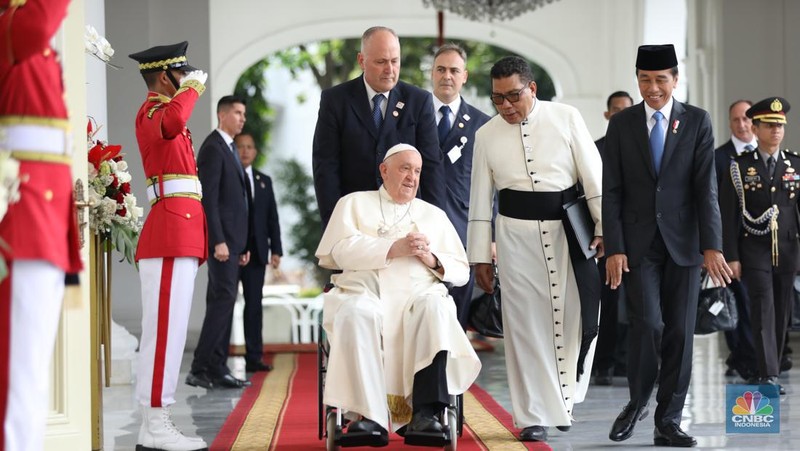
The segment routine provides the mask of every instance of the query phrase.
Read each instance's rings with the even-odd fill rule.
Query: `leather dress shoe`
[[[556,430],[557,429],[562,432],[568,432],[571,428],[571,426],[569,425],[565,425],[563,426],[556,426]]]
[[[435,416],[425,414],[421,412],[418,412],[413,415],[410,423],[409,423],[405,433],[410,434],[422,432],[425,433],[438,433],[442,432],[442,425]]]
[[[784,372],[788,371],[793,367],[793,363],[792,359],[788,355],[784,353],[781,360],[779,368],[780,372]]]
[[[215,388],[213,382],[207,373],[203,372],[197,373],[192,373],[190,372],[185,379],[185,383],[190,386],[199,387],[207,389],[211,389]]]
[[[772,385],[777,386],[779,395],[785,395],[786,393],[785,388],[777,382],[777,377],[773,376],[765,377],[759,377],[755,376],[747,380],[747,383],[751,385]]]
[[[671,423],[661,427],[656,427],[654,431],[654,444],[657,446],[682,447],[693,447],[697,445],[695,438],[687,434],[676,424]]]
[[[269,364],[265,364],[264,362],[260,361],[253,362],[246,362],[246,372],[267,372],[273,370],[273,366]]]
[[[358,432],[365,433],[372,433],[376,431],[383,435],[388,436],[388,432],[381,426],[376,422],[367,418],[363,418],[360,420],[351,422],[347,429],[347,433],[354,433]]]
[[[521,441],[545,441],[547,438],[547,428],[543,426],[535,425],[533,426],[526,427],[520,432],[519,439]]]
[[[238,379],[229,373],[217,378],[213,382],[215,387],[224,388],[243,388],[251,385],[250,381]]]
[[[646,404],[638,407],[631,402],[629,402],[624,408],[613,424],[608,438],[613,441],[622,441],[626,440],[632,436],[636,422],[642,420],[648,415],[649,411]]]

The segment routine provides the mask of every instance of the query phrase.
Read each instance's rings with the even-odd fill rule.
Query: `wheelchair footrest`
[[[439,447],[443,447],[451,442],[451,432],[449,426],[445,426],[441,432],[406,432],[404,438],[404,443],[407,445],[416,446]]]
[[[388,446],[389,441],[388,439],[388,435],[382,433],[379,431],[365,432],[342,433],[340,437],[338,437],[338,444],[342,447],[349,447],[364,446],[379,447]]]

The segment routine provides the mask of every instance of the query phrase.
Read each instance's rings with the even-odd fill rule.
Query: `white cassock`
[[[430,365],[438,352],[447,351],[447,384],[450,395],[460,394],[467,390],[479,373],[481,364],[458,321],[454,303],[442,281],[461,286],[469,279],[469,268],[463,246],[456,231],[442,210],[417,198],[403,205],[394,202],[382,186],[378,191],[356,192],[341,198],[337,204],[316,252],[321,267],[344,270],[332,278],[336,287],[324,296],[323,325],[331,345],[323,400],[325,404],[360,414],[375,421],[388,430],[390,411],[394,430],[410,421],[413,379],[416,372]],[[443,266],[444,274],[440,276],[414,256],[387,260],[387,253],[394,242],[412,232],[423,232],[430,241],[430,249]]]
[[[564,228],[560,220],[522,220],[498,214],[496,220],[496,238],[498,270],[502,288],[502,303],[505,334],[505,350],[514,421],[518,427],[571,425],[574,402],[582,402],[588,387],[594,344],[587,355],[581,380],[577,382],[577,363],[582,335],[580,302]],[[468,230],[467,251],[470,263],[491,263],[492,230],[491,225],[494,191],[501,190],[556,192],[566,190],[581,181],[592,217],[596,223],[595,236],[602,236],[601,219],[601,195],[602,161],[578,110],[566,105],[537,100],[527,119],[520,124],[508,124],[499,114],[477,131],[474,150]]]

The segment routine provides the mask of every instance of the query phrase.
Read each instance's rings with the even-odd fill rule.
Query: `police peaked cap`
[[[786,115],[790,109],[790,105],[788,101],[781,97],[769,97],[754,104],[746,111],[745,115],[753,120],[768,123],[774,123],[787,124]]]

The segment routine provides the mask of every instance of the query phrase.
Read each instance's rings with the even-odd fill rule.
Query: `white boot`
[[[142,406],[142,425],[140,429],[136,451],[206,451],[209,447],[202,439],[186,437],[176,428],[171,419],[171,413],[169,407],[157,408]]]

